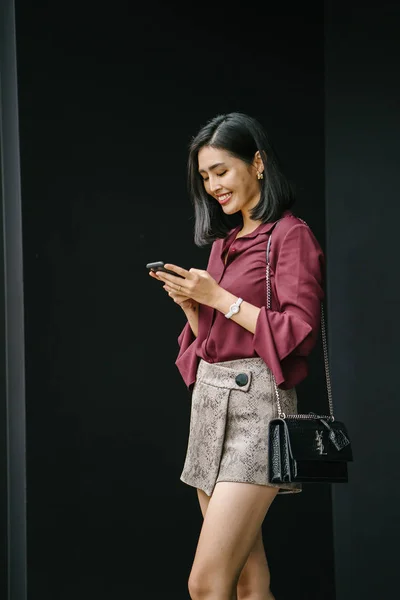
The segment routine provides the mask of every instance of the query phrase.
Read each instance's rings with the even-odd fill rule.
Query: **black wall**
[[[398,580],[397,560],[398,556],[400,488],[397,465],[400,457],[397,424],[400,414],[397,389],[399,324],[398,311],[400,305],[398,232],[400,215],[398,190],[400,122],[400,43],[399,39],[400,9],[398,4],[385,1],[368,9],[360,3],[326,2],[326,208],[329,289],[333,391],[338,413],[348,424],[353,437],[355,460],[350,472],[351,484],[334,489],[334,518],[337,597],[341,600],[359,598],[368,599],[397,596]]]
[[[158,259],[204,268],[209,251],[192,246],[192,210],[186,194],[186,162],[189,139],[205,121],[219,112],[242,110],[255,115],[267,126],[285,170],[298,187],[297,213],[309,222],[324,247],[325,243],[324,168],[324,59],[323,12],[308,9],[298,14],[275,14],[272,9],[261,19],[258,8],[233,6],[222,12],[204,4],[186,14],[179,4],[157,2],[138,8],[118,2],[103,8],[96,3],[34,5],[16,2],[25,300],[27,446],[28,598],[36,600],[127,596],[152,598],[187,598],[187,580],[201,522],[195,491],[179,481],[187,440],[190,405],[188,394],[174,364],[183,315],[146,274],[145,263]],[[329,600],[335,598],[330,487],[306,488],[301,496],[277,498],[265,522],[265,541],[273,575],[273,588],[279,600],[294,597]],[[318,349],[312,359],[312,380],[298,390],[305,409],[321,403],[325,396],[323,367]]]
[[[13,1],[1,4],[0,69],[1,95],[2,300],[1,401],[0,413],[1,497],[0,594],[14,600],[25,600],[24,370],[26,366],[28,541],[28,598],[55,599],[124,595],[187,598],[186,582],[201,521],[194,492],[178,481],[187,440],[189,398],[174,366],[182,315],[146,277],[145,262],[160,258],[191,266],[206,266],[207,252],[192,247],[192,213],[185,191],[186,146],[193,132],[216,112],[240,109],[256,115],[267,125],[289,176],[298,184],[298,213],[312,225],[328,254],[328,331],[335,410],[349,425],[356,459],[350,470],[350,484],[333,488],[334,541],[332,539],[330,489],[306,489],[301,497],[277,499],[265,523],[265,536],[277,598],[390,598],[396,590],[399,488],[397,480],[396,389],[398,324],[397,175],[399,127],[399,13],[395,3],[384,2],[370,9],[358,3],[325,3],[325,66],[323,60],[322,12],[260,17],[257,7],[220,14],[202,4],[193,18],[174,5],[153,4],[138,11],[114,2],[112,14],[89,4],[33,7],[17,1],[18,90],[14,49]],[[312,360],[312,379],[301,386],[300,399],[307,406],[324,398],[322,364],[318,350]],[[22,285],[18,132],[21,152],[24,280],[24,299]],[[21,318],[22,299],[25,303],[25,324]]]

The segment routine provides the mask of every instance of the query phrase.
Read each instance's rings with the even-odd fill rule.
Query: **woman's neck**
[[[262,221],[256,221],[249,219],[245,221],[244,220],[242,227],[236,236],[236,238],[241,237],[248,234],[253,232],[260,225],[261,225]]]

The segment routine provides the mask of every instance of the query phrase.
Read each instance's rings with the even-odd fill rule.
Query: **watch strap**
[[[230,318],[235,314],[236,314],[239,312],[240,306],[243,301],[243,299],[239,297],[236,301],[236,302],[231,305],[229,310],[228,313],[225,314],[225,317],[229,319]]]

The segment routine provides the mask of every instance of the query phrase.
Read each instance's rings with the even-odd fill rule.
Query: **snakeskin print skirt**
[[[301,491],[301,484],[271,484],[268,480],[268,422],[277,415],[276,397],[272,373],[261,358],[248,358],[211,364],[200,359],[196,381],[193,389],[188,444],[184,466],[180,478],[184,483],[202,490],[210,497],[217,482],[224,481],[250,483],[280,488],[278,493],[293,493]],[[282,408],[286,414],[297,414],[297,396],[295,388],[288,390],[279,390]]]

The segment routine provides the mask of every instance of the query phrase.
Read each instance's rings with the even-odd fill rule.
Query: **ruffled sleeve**
[[[196,380],[196,376],[198,363],[198,357],[196,353],[197,343],[197,339],[194,335],[188,321],[178,337],[179,352],[175,363],[187,387],[190,389]]]
[[[278,386],[284,384],[286,378],[285,369],[285,358],[289,356],[307,356],[315,345],[318,335],[321,313],[321,302],[324,296],[323,287],[324,255],[315,237],[307,225],[298,223],[288,231],[280,247],[275,273],[275,287],[279,310],[272,310],[262,306],[257,321],[253,340],[255,352],[266,362],[274,375]]]

